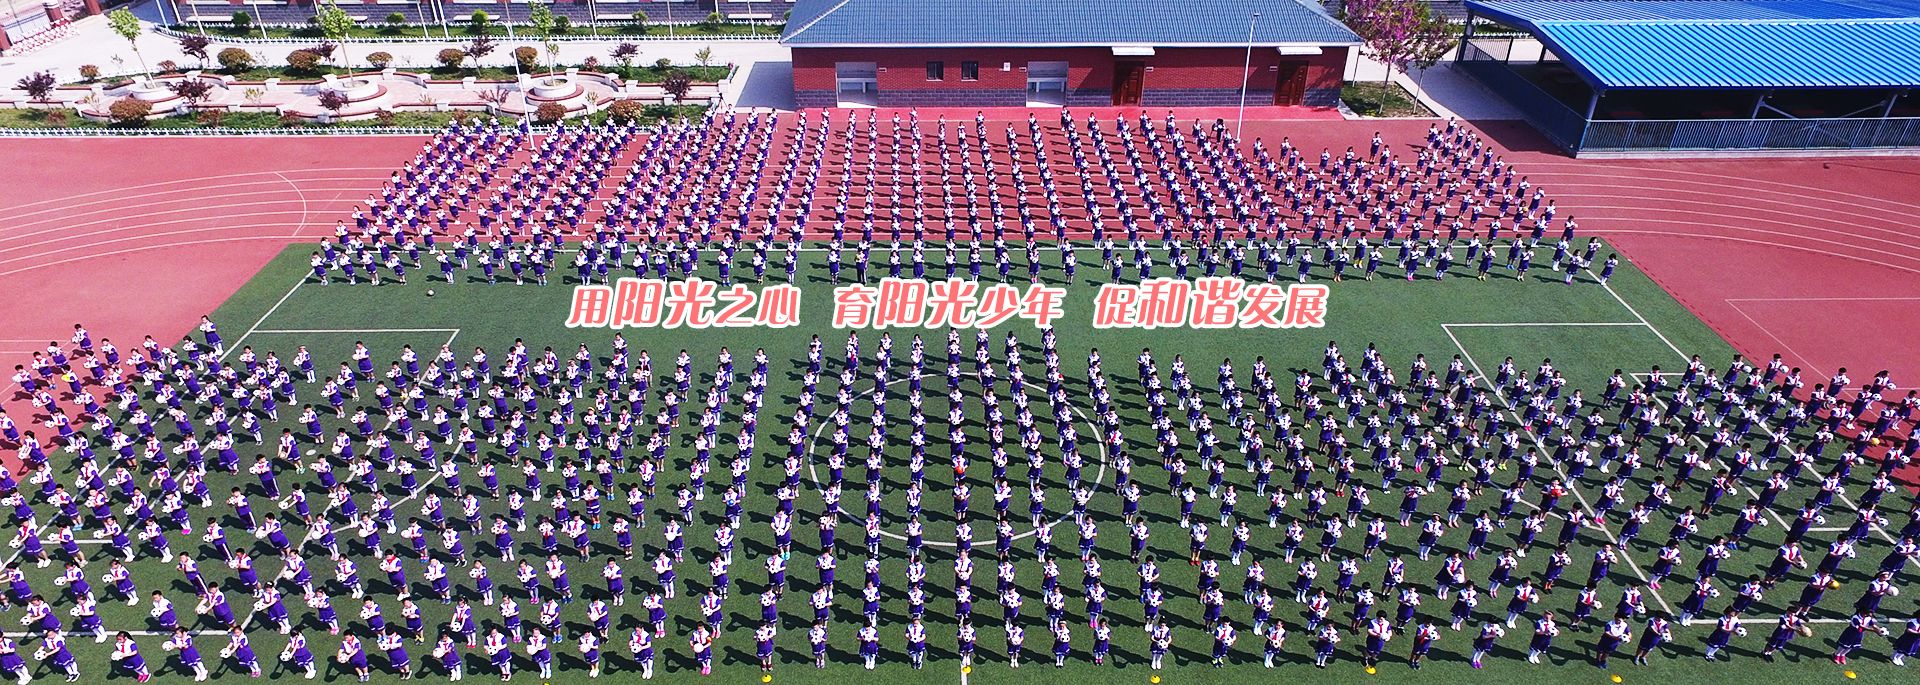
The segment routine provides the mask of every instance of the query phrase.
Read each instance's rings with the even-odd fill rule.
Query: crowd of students
[[[1472,131],[1454,122],[1432,128],[1418,153],[1401,156],[1376,136],[1366,153],[1321,151],[1317,158],[1290,143],[1238,145],[1223,122],[1115,118],[1110,122],[1063,113],[1057,125],[1029,117],[1022,132],[1010,121],[995,139],[983,115],[972,122],[921,122],[913,112],[883,125],[874,113],[845,115],[840,129],[830,111],[787,118],[727,112],[641,136],[634,126],[566,127],[532,145],[518,128],[456,124],[433,141],[310,257],[313,278],[321,283],[406,282],[409,271],[448,281],[593,284],[621,276],[795,281],[802,269],[823,270],[834,281],[906,276],[1076,279],[1082,265],[1117,282],[1165,276],[1229,275],[1263,279],[1444,278],[1449,274],[1526,279],[1535,259],[1549,261],[1563,283],[1610,278],[1619,261],[1576,233],[1577,225]],[[823,251],[821,259],[803,259],[803,249]]]
[[[211,320],[193,340],[121,351],[79,327],[14,377],[39,413],[31,427],[0,414],[0,435],[25,464],[24,482],[0,473],[19,551],[0,579],[28,638],[0,640],[0,670],[26,677],[25,649],[74,681],[82,677],[68,639],[112,640],[114,664],[141,679],[154,672],[134,632],[113,632],[99,617],[99,602],[149,603],[159,646],[178,653],[178,672],[207,678],[206,641],[238,672],[262,672],[250,641],[265,627],[288,635],[283,667],[312,678],[330,650],[345,671],[464,674],[470,652],[503,678],[523,668],[552,677],[556,650],[577,651],[589,676],[615,663],[650,678],[671,631],[705,674],[717,641],[752,640],[764,669],[775,668],[777,633],[804,624],[815,667],[827,666],[853,599],[858,660],[871,669],[893,643],[916,668],[926,663],[932,625],[951,631],[961,664],[993,633],[1011,666],[1037,652],[1055,663],[1108,660],[1117,621],[1146,630],[1149,663],[1160,668],[1177,643],[1207,645],[1213,664],[1286,661],[1295,648],[1320,667],[1348,658],[1373,666],[1401,645],[1415,668],[1453,631],[1468,630],[1476,666],[1520,621],[1529,661],[1550,653],[1564,628],[1600,623],[1593,659],[1632,649],[1637,661],[1679,648],[1717,658],[1749,620],[1771,623],[1766,657],[1810,634],[1817,614],[1847,617],[1827,646],[1841,663],[1879,634],[1896,663],[1920,650],[1920,616],[1886,611],[1915,553],[1920,517],[1893,473],[1913,459],[1914,393],[1899,398],[1885,373],[1857,387],[1843,372],[1811,389],[1777,358],[1757,369],[1738,357],[1719,373],[1696,359],[1679,373],[1617,374],[1592,396],[1571,387],[1549,361],[1525,370],[1508,359],[1487,379],[1457,356],[1438,369],[1422,356],[1396,370],[1371,346],[1355,356],[1329,344],[1320,374],[1222,362],[1213,378],[1142,349],[1129,373],[1110,374],[1096,349],[1070,381],[1051,328],[1033,348],[1011,333],[897,341],[884,333],[870,350],[853,334],[835,356],[819,338],[782,361],[800,372],[799,388],[769,417],[786,435],[761,448],[759,425],[776,359],[762,349],[739,363],[725,347],[701,367],[684,350],[663,367],[616,335],[610,347],[562,353],[517,342],[503,353],[356,349],[334,369],[300,348],[290,357],[226,347]],[[1195,585],[1162,584],[1160,553],[1186,550]],[[1783,583],[1799,589],[1776,616],[1757,616],[1763,592]],[[1840,577],[1861,578],[1862,592],[1847,606],[1824,600]],[[690,628],[667,605],[682,594],[699,598]],[[30,582],[26,566],[65,565],[51,584]],[[1786,530],[1777,546],[1749,539],[1772,519]],[[184,586],[130,570],[172,564]],[[724,619],[743,604],[761,609],[747,629]],[[1662,581],[1692,587],[1674,607],[1660,596]],[[929,539],[930,520],[952,520],[952,540]],[[1431,580],[1406,575],[1431,557],[1443,559]],[[1694,621],[1712,626],[1700,642],[1674,634]],[[447,604],[449,616],[428,622],[421,602]],[[799,526],[817,529],[817,547],[794,541]],[[772,542],[764,556],[743,550],[744,538]],[[1528,554],[1546,555],[1545,569],[1520,568]],[[789,562],[815,567],[814,579],[789,573]],[[948,512],[925,510],[926,498],[952,501]],[[905,620],[880,608],[905,598]],[[1127,541],[1101,543],[1103,527]]]

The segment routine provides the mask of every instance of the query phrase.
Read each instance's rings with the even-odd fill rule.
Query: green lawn
[[[1374,117],[1430,117],[1435,115],[1408,91],[1396,84],[1354,81],[1342,85],[1341,98],[1356,114]]]
[[[1602,381],[1616,368],[1643,370],[1657,364],[1672,370],[1684,366],[1681,352],[1701,354],[1715,369],[1722,368],[1732,349],[1641,273],[1624,263],[1608,289],[1584,277],[1574,286],[1561,285],[1555,273],[1541,266],[1523,283],[1502,272],[1486,283],[1457,275],[1439,282],[1424,277],[1414,283],[1391,277],[1332,283],[1327,326],[1323,329],[1275,331],[1173,331],[1095,330],[1088,323],[1095,287],[1107,279],[1090,250],[1082,250],[1081,282],[1069,286],[1066,318],[1058,324],[1060,353],[1072,403],[1090,412],[1085,361],[1089,348],[1100,348],[1118,409],[1127,420],[1128,451],[1135,459],[1134,477],[1148,489],[1144,513],[1155,531],[1151,551],[1162,560],[1169,618],[1175,629],[1175,652],[1162,677],[1171,685],[1190,682],[1225,683],[1241,678],[1276,677],[1259,667],[1260,640],[1248,630],[1250,610],[1236,599],[1244,568],[1227,567],[1222,577],[1229,594],[1228,615],[1242,629],[1241,642],[1228,669],[1209,669],[1205,653],[1210,645],[1200,626],[1193,591],[1197,575],[1184,562],[1186,541],[1157,463],[1132,360],[1143,346],[1154,349],[1163,381],[1176,354],[1182,355],[1218,426],[1226,450],[1231,451],[1232,433],[1213,386],[1214,368],[1231,356],[1242,388],[1255,357],[1264,357],[1286,396],[1294,368],[1317,369],[1327,340],[1337,341],[1353,360],[1368,343],[1377,344],[1397,373],[1404,374],[1415,353],[1423,353],[1442,374],[1450,357],[1463,353],[1489,372],[1509,354],[1527,372],[1545,356],[1597,401]],[[959,673],[950,614],[951,553],[948,547],[930,546],[929,574],[932,662],[925,671],[910,671],[902,648],[906,609],[903,544],[889,539],[881,570],[889,585],[881,620],[884,652],[881,667],[870,675],[860,668],[853,634],[861,622],[859,596],[860,525],[844,519],[839,527],[840,585],[832,627],[833,662],[824,672],[812,669],[805,632],[812,613],[804,604],[815,583],[811,561],[819,552],[812,522],[823,511],[820,498],[804,475],[791,576],[794,588],[781,603],[782,617],[776,681],[823,685],[843,676],[871,682],[1092,684],[1114,682],[1144,682],[1149,678],[1139,604],[1134,602],[1134,575],[1126,556],[1127,537],[1119,522],[1119,500],[1108,487],[1096,494],[1091,507],[1102,523],[1098,549],[1114,599],[1107,606],[1115,628],[1114,656],[1107,666],[1093,666],[1087,653],[1090,636],[1078,597],[1080,572],[1072,557],[1076,538],[1071,521],[1057,530],[1055,542],[1063,569],[1062,585],[1068,590],[1068,621],[1077,621],[1075,655],[1067,668],[1055,670],[1046,654],[1050,647],[1035,586],[1040,573],[1028,538],[1017,542],[1014,556],[1027,602],[1023,615],[1029,634],[1025,664],[1017,670],[1006,667],[998,608],[991,598],[994,574],[990,523],[976,523],[981,563],[974,587],[987,591],[977,598],[975,621],[980,630],[980,659],[968,677]],[[453,284],[427,280],[417,271],[410,285],[323,286],[303,280],[309,246],[293,246],[271,263],[213,315],[231,346],[277,351],[283,360],[291,357],[295,345],[307,345],[323,373],[347,357],[357,340],[372,348],[377,370],[385,370],[404,344],[412,345],[426,363],[448,341],[462,360],[476,346],[485,346],[497,365],[513,340],[522,339],[536,352],[549,345],[565,360],[579,344],[587,343],[598,357],[606,354],[612,331],[563,327],[572,288],[557,282],[549,286],[488,285],[465,277]],[[830,329],[832,291],[816,253],[809,253],[803,276],[802,324],[793,328],[734,331],[629,330],[624,334],[636,350],[650,350],[655,361],[656,384],[649,410],[658,407],[660,389],[672,375],[672,359],[682,348],[694,357],[696,402],[710,382],[716,352],[724,345],[736,355],[736,394],[743,389],[754,348],[765,348],[772,359],[768,403],[760,418],[759,444],[750,477],[751,506],[734,567],[735,592],[727,604],[727,627],[716,647],[715,683],[758,682],[751,632],[759,617],[757,595],[765,579],[760,563],[772,548],[766,524],[786,451],[785,430],[798,393],[807,339],[817,332],[825,342],[827,372],[823,376],[816,426],[831,412],[844,332]],[[1784,685],[1840,678],[1840,670],[1825,658],[1839,626],[1820,624],[1816,638],[1801,640],[1782,662],[1767,665],[1754,656],[1781,605],[1798,593],[1798,574],[1767,597],[1752,624],[1752,636],[1737,641],[1733,661],[1707,665],[1699,659],[1703,627],[1676,630],[1677,645],[1648,667],[1631,666],[1625,654],[1616,659],[1613,670],[1629,684],[1660,682],[1677,685],[1740,682],[1755,685]],[[1525,626],[1509,635],[1484,670],[1474,671],[1464,661],[1471,632],[1445,633],[1428,668],[1411,672],[1404,664],[1408,638],[1397,639],[1377,677],[1426,684],[1465,682],[1516,685],[1538,683],[1542,677],[1564,683],[1603,683],[1609,672],[1595,669],[1583,654],[1591,646],[1595,633],[1569,630],[1557,642],[1552,665],[1530,666],[1519,657],[1526,644]],[[717,489],[696,510],[697,523],[689,528],[689,560],[680,566],[682,596],[669,604],[672,627],[666,639],[656,641],[664,680],[688,679],[694,675],[683,637],[696,617],[694,594],[686,586],[707,582],[704,562],[714,549],[709,535],[720,514]],[[945,399],[938,396],[944,371],[943,331],[928,331],[929,436],[934,441],[928,452],[927,539],[950,539],[954,525],[946,493],[954,478],[945,467]],[[1274,592],[1292,634],[1279,677],[1307,677],[1330,683],[1366,682],[1355,653],[1361,638],[1349,635],[1336,668],[1316,672],[1310,666],[1310,641],[1290,592]],[[658,522],[672,504],[671,491],[686,481],[682,470],[692,456],[692,425],[678,429],[653,507],[655,525],[636,532],[644,557],[623,564],[635,587],[651,587],[653,577],[644,560],[663,543]],[[645,616],[636,596],[614,615],[615,637],[608,643],[610,679],[631,683],[635,670],[625,656],[625,633]],[[1858,571],[1884,555],[1885,543],[1876,536],[1843,578],[1846,588],[1829,594],[1818,615],[1828,619],[1840,617],[1865,581]],[[887,453],[892,460],[885,476],[887,511],[903,510],[907,483],[905,429],[896,429]],[[1728,561],[1723,578],[1738,578],[1766,563],[1782,531],[1775,525],[1754,533],[1755,544]],[[1292,567],[1278,559],[1278,531],[1256,525],[1252,552],[1268,569],[1270,585],[1281,586],[1293,580]],[[612,552],[610,532],[597,530],[595,558],[569,561],[575,585],[591,596],[603,586],[597,572],[604,556]],[[1441,556],[1423,562],[1412,557],[1413,530],[1394,526],[1386,552],[1406,554],[1409,581],[1427,587]],[[1039,334],[1022,322],[994,331],[997,356],[1003,332],[1018,332],[1023,343],[1030,392],[1040,391]],[[1854,668],[1862,681],[1897,682],[1900,672],[1884,663],[1885,642],[1876,638]],[[1264,518],[1265,500],[1252,495],[1251,476],[1240,469],[1237,457],[1229,456],[1228,480],[1244,491],[1240,513],[1256,521]],[[146,628],[146,607],[107,603],[101,607],[110,630]],[[492,557],[489,534],[466,538],[490,567],[494,579],[506,592],[517,592],[510,565]],[[974,516],[992,515],[986,458],[978,454],[966,477],[975,489]],[[1606,539],[1600,530],[1586,530],[1581,535],[1566,576],[1570,584],[1584,578],[1591,550]],[[355,557],[374,597],[381,598],[391,621],[398,612],[372,557]],[[1629,552],[1642,568],[1649,565],[1669,523],[1658,518]],[[76,639],[73,644],[90,679],[106,672],[107,648]],[[305,631],[326,664],[325,681],[350,681],[352,677],[329,662],[334,639],[310,627]],[[144,558],[136,564],[144,592],[178,577],[170,568]],[[1081,425],[1081,446],[1100,482],[1110,486],[1114,475],[1101,466],[1092,426]],[[861,447],[855,447],[848,474],[847,506],[857,508],[862,497]],[[1066,511],[1065,492],[1057,462],[1051,462],[1046,476],[1054,496],[1047,505],[1055,517]],[[977,449],[982,440],[976,384],[968,374],[968,430]],[[268,630],[255,630],[254,645],[270,668],[282,642]],[[560,677],[577,677],[585,672],[570,647],[557,650]],[[238,477],[216,474],[210,478],[216,494],[234,487],[257,487],[244,473]],[[1667,583],[1662,599],[1647,602],[1657,610],[1663,601],[1677,606],[1687,583],[1678,577]],[[1391,520],[1400,498],[1397,493],[1375,493],[1372,509]],[[1535,608],[1570,609],[1575,588],[1564,587]],[[468,658],[468,677],[490,681],[494,677],[477,650]],[[893,378],[903,378],[907,333],[897,332]],[[1444,621],[1449,603],[1428,595],[1420,613]],[[1538,548],[1521,566],[1521,573],[1534,576],[1543,569],[1547,550]],[[1780,501],[1797,503],[1814,490],[1814,482],[1803,478]],[[853,436],[867,434],[867,403],[855,401]],[[344,598],[335,603],[350,631],[362,628],[353,607]],[[904,386],[893,385],[888,392],[895,419],[905,414]],[[436,602],[424,602],[430,626],[444,624],[448,611]],[[1470,577],[1483,582],[1493,558],[1490,554],[1470,563]],[[1363,566],[1362,580],[1379,583],[1385,556]],[[585,606],[575,602],[565,612],[575,632],[584,626]],[[1480,616],[1493,619],[1503,611],[1505,594],[1499,600],[1482,600]],[[258,553],[263,578],[280,568],[261,542]],[[26,569],[37,587],[47,588],[56,568]],[[1577,486],[1589,500],[1594,499],[1602,474],[1592,473]],[[317,577],[327,579],[332,575],[321,552],[308,550]],[[878,332],[862,332],[863,350],[870,371]],[[729,409],[720,433],[729,436],[739,428],[738,405]],[[1422,512],[1438,512],[1447,505],[1444,493],[1423,498]],[[537,537],[530,530],[519,538],[523,558],[537,553]],[[147,657],[160,666],[159,637],[142,637]],[[1914,608],[1911,593],[1887,602],[1897,616]],[[206,636],[199,645],[210,661],[225,640]],[[192,599],[176,582],[171,594],[185,616]],[[715,472],[722,475],[732,442],[723,436]],[[394,475],[382,473],[381,484],[395,498],[403,496]],[[1463,546],[1465,527],[1448,532],[1442,546]],[[1355,529],[1343,540],[1342,550],[1356,553],[1362,536]],[[1035,412],[1041,425],[1051,423],[1044,398],[1035,397]],[[1635,571],[1624,563],[1614,569],[1614,584],[1634,578]],[[1203,498],[1197,510],[1202,520],[1214,516],[1216,503]],[[256,544],[243,531],[229,527],[229,538],[236,544]],[[453,494],[437,486],[452,517],[459,511]],[[1009,446],[1015,454],[1011,475],[1016,481],[1024,472],[1017,446]],[[228,571],[210,562],[202,568],[216,579],[229,578]],[[521,482],[517,471],[502,465],[502,481],[511,485]],[[1620,590],[1609,586],[1603,594],[1607,616]],[[300,400],[317,402],[317,387],[302,384]],[[223,668],[214,678],[231,683],[246,677]],[[1225,548],[1226,533],[1216,529],[1212,548],[1216,554]],[[1649,467],[1636,474],[1635,494],[1654,473]],[[1176,430],[1186,442],[1194,439],[1176,411]],[[298,408],[282,408],[282,424],[292,427]],[[485,626],[498,618],[491,609],[475,607]],[[426,658],[427,644],[410,647],[417,664]],[[1322,564],[1321,586],[1331,583],[1333,564]],[[1475,510],[1494,506],[1491,492],[1476,500]],[[624,499],[609,497],[608,511],[625,511]],[[1682,504],[1699,499],[1696,491],[1681,491],[1677,496]],[[288,601],[296,616],[307,615],[296,596]],[[303,481],[282,469],[282,487]],[[1014,512],[1025,512],[1025,495],[1014,495]],[[1684,573],[1698,557],[1698,543],[1689,550]],[[1494,534],[1495,545],[1510,539],[1514,528]],[[230,591],[240,613],[245,613],[243,593]],[[462,472],[470,489],[478,481],[468,466]],[[503,510],[503,504],[488,500],[483,509],[489,513]],[[169,666],[163,678],[177,682],[183,677]],[[636,476],[617,474],[621,491]],[[500,448],[482,445],[489,458],[498,458]],[[458,586],[466,587],[464,571],[454,570]],[[398,511],[403,518],[415,512],[412,502]],[[245,445],[243,455],[272,448]],[[376,675],[378,683],[397,682],[393,675]],[[904,523],[897,515],[887,523],[895,531]],[[543,503],[529,506],[535,515],[548,511]],[[1559,526],[1552,522],[1543,537],[1550,540]],[[1311,549],[1320,534],[1310,531],[1306,548]],[[523,661],[519,679],[534,678]],[[1348,607],[1335,603],[1335,616],[1344,616]],[[1725,525],[1730,514],[1724,510],[1715,525]],[[404,544],[397,536],[388,535],[387,545]],[[1510,470],[1495,477],[1502,483],[1512,478]],[[1815,540],[1829,540],[1832,533],[1814,533]],[[826,454],[822,445],[811,452],[816,459]],[[1362,480],[1377,478],[1365,465]],[[272,510],[256,496],[257,510]],[[1809,548],[1808,556],[1816,561],[1822,552]],[[408,569],[417,585],[419,566]],[[995,367],[1004,372],[1004,360],[996,356]],[[1042,425],[1042,435],[1052,435],[1053,426]],[[1346,498],[1335,498],[1333,508],[1343,507]],[[227,512],[221,504],[204,513]],[[522,615],[531,618],[536,611],[526,606]],[[962,345],[971,356],[970,334]],[[559,474],[542,474],[550,485]],[[272,425],[267,435],[277,434],[281,425]],[[194,549],[204,559],[213,551]],[[298,679],[284,672],[276,680]],[[325,499],[313,492],[316,506]],[[435,670],[423,677],[442,678]],[[1857,495],[1863,484],[1850,484]],[[339,424],[328,417],[329,430]],[[385,660],[375,655],[376,669]],[[1196,467],[1193,478],[1205,478]]]

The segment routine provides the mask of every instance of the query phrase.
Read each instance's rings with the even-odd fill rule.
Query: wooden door
[[[1113,106],[1136,106],[1140,104],[1144,78],[1145,67],[1143,62],[1135,61],[1115,62],[1115,78],[1113,90]]]
[[[1279,63],[1277,71],[1277,78],[1274,94],[1274,104],[1282,106],[1295,106],[1303,103],[1306,86],[1307,66],[1304,62],[1290,61]]]

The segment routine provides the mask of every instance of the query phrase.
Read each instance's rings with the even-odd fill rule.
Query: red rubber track
[[[51,341],[68,347],[74,323],[83,323],[97,340],[108,338],[124,351],[135,349],[145,334],[169,344],[193,329],[199,317],[214,310],[288,243],[315,240],[384,182],[390,173],[419,151],[425,138],[384,136],[359,138],[208,138],[13,139],[0,146],[0,166],[18,181],[0,184],[0,359],[8,378],[0,379],[0,402],[26,431],[47,417],[33,409],[9,376]]]

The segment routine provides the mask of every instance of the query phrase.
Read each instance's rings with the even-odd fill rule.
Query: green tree
[[[113,31],[127,41],[134,52],[141,65],[143,81],[149,76],[150,72],[138,47],[137,40],[142,32],[142,28],[139,20],[132,12],[125,8],[120,8],[108,13],[108,20]]]
[[[557,71],[558,44],[554,40],[554,36],[558,27],[558,23],[554,14],[546,3],[535,3],[530,6],[528,22],[546,49],[549,55],[548,72]]]
[[[341,63],[351,74],[351,59],[344,46],[345,42],[349,38],[354,25],[354,19],[333,0],[329,0],[316,8],[315,19],[322,32],[328,39],[341,44]]]

